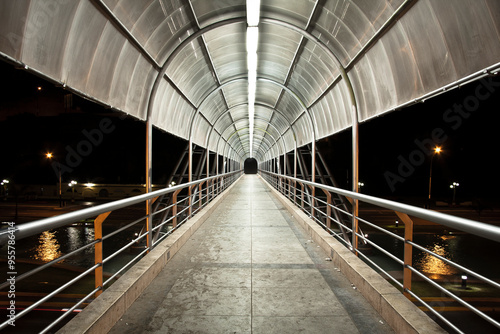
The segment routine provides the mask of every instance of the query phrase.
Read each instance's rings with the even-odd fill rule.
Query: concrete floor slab
[[[296,251],[281,250],[271,253],[266,250],[252,250],[252,258],[255,263],[268,264],[314,264],[310,257],[304,249]]]
[[[257,334],[285,334],[308,333],[324,333],[347,334],[355,334],[359,332],[355,325],[350,318],[343,316],[313,317],[267,317],[253,316],[252,333]]]
[[[188,316],[184,315],[179,317],[162,319],[158,318],[152,322],[147,332],[152,333],[164,334],[165,333],[205,333],[209,334],[232,333],[251,333],[251,317],[247,316]],[[182,327],[182,331],[178,330]]]
[[[244,176],[232,188],[224,201],[167,264],[163,270],[109,332],[114,334],[135,333],[314,333],[392,333],[390,327],[380,321],[380,317],[358,291],[352,289],[349,281],[329,262],[325,261],[326,254],[312,242],[269,190],[258,176]]]

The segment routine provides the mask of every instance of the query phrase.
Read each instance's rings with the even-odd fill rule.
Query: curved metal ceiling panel
[[[199,110],[212,124],[216,122],[219,116],[227,110],[227,106],[226,106],[224,98],[221,91],[218,91],[213,93],[209,99],[206,99],[204,103],[198,107]]]
[[[192,137],[193,143],[202,147],[206,147],[207,146],[208,134],[210,133],[211,127],[210,123],[203,117],[202,117],[198,114],[195,118],[193,122],[193,129],[194,129]]]
[[[248,103],[247,95],[248,91],[248,84],[246,80],[236,80],[238,81],[233,81],[222,89],[227,102],[228,107],[231,108],[235,106]]]
[[[216,83],[213,74],[207,64],[207,60],[204,54],[204,52],[198,41],[193,41],[186,47],[183,50],[172,62],[170,67],[167,70],[167,75],[175,84],[187,97],[194,105],[198,106],[201,102],[203,97],[211,91],[216,88]],[[189,67],[189,71],[185,70]]]
[[[301,57],[297,63],[290,80],[289,87],[298,94],[307,106],[313,103],[319,96],[325,92],[328,88],[340,74],[339,70],[331,56],[327,55],[322,49],[312,42],[308,41],[304,46]]]
[[[195,111],[176,91],[169,83],[164,80],[161,80],[157,95],[155,101],[153,101],[154,108],[152,111],[151,120],[153,124],[166,131],[183,138],[189,138],[189,133],[191,121]]]
[[[235,78],[241,77],[246,75],[246,46],[245,39],[241,37],[246,35],[246,25],[242,23],[235,23],[208,32],[204,35],[207,44],[207,48],[214,66],[217,72],[217,75],[221,83],[223,83]]]
[[[191,5],[201,28],[220,21],[234,18],[245,17],[246,15],[246,4],[245,0],[225,0],[217,1],[195,0],[191,0]]]
[[[265,78],[284,84],[291,65],[294,59],[302,37],[298,34],[279,26],[262,24],[259,30],[258,68],[258,73],[264,73]]]
[[[256,99],[259,103],[273,107],[275,106],[282,90],[278,85],[267,82],[259,80],[257,84]]]
[[[125,96],[126,100],[126,106],[121,110],[129,110],[129,114],[133,115],[143,120],[147,119],[147,110],[150,97],[151,88],[153,87],[154,81],[157,75],[156,71],[148,61],[141,57],[139,57],[136,62],[134,68],[133,73],[127,93]]]
[[[280,110],[290,123],[293,123],[299,116],[305,112],[305,106],[298,101],[296,96],[292,96],[290,93],[286,92],[281,96],[281,99],[276,109]]]
[[[289,22],[303,29],[307,27],[312,12],[316,5],[317,1],[307,0],[271,0],[269,1],[261,1],[261,11],[266,13],[266,17],[288,22]]]
[[[500,68],[500,2],[493,0],[468,1],[411,0],[261,0],[254,129],[254,152],[257,157],[269,157],[295,148],[351,127],[353,104],[357,107],[359,121],[363,121],[434,94],[456,82],[474,79]],[[34,72],[89,98],[143,120],[149,118],[154,126],[185,139],[189,139],[192,116],[200,109],[194,121],[193,142],[208,147],[229,156],[248,156],[250,148],[246,36],[246,0],[206,1],[202,0],[18,0],[0,2],[0,54],[3,59]]]

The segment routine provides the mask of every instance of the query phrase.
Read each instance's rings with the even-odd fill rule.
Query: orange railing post
[[[99,264],[101,265],[94,270],[95,276],[95,288],[101,288],[95,294],[96,299],[103,291],[103,252],[102,237],[103,239],[102,230],[102,225],[105,220],[109,215],[111,211],[99,215],[94,221],[94,240],[99,242],[95,244],[94,248],[95,258],[95,264]]]

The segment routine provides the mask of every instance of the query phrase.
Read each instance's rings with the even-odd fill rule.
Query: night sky
[[[360,179],[365,185],[361,192],[379,196],[395,198],[409,196],[426,198],[428,190],[431,142],[439,140],[444,152],[433,159],[433,196],[448,201],[451,197],[450,183],[458,181],[457,200],[494,199],[499,188],[497,155],[500,138],[498,127],[500,99],[500,78],[474,82],[426,101],[360,124]],[[18,184],[49,184],[57,182],[57,176],[44,154],[51,151],[65,165],[63,181],[75,179],[81,182],[110,183],[144,183],[145,129],[144,123],[111,111],[70,93],[23,70],[16,69],[9,64],[0,62],[2,81],[0,104],[0,137],[2,156],[0,167],[0,178],[6,178]],[[318,142],[318,146],[341,187],[350,187],[351,149],[351,131],[347,130]],[[180,153],[185,149],[186,141],[155,129],[153,141],[153,183],[165,183]],[[84,152],[80,159],[71,154],[71,150]],[[89,146],[82,145],[82,141],[91,142]]]

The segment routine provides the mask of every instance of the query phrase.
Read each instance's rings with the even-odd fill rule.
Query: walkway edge
[[[136,264],[92,302],[56,333],[61,334],[94,333],[98,334],[107,333],[123,315],[132,304],[149,285],[176,253],[206,220],[239,180],[237,180],[220,195],[202,209],[199,213],[182,225]]]
[[[447,333],[441,327],[381,276],[355,255],[310,218],[287,198],[264,181],[274,194],[315,243],[321,247],[331,258],[333,262],[347,278],[390,326],[398,333]]]

